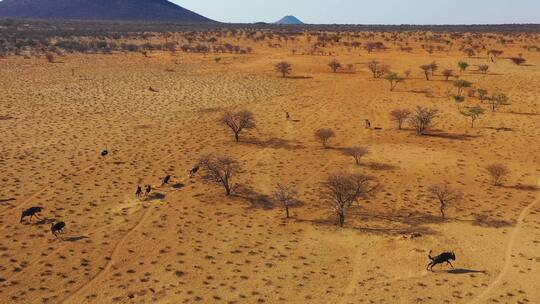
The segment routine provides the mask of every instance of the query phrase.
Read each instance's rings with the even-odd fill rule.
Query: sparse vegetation
[[[289,63],[285,61],[281,61],[275,65],[276,71],[277,71],[282,74],[283,79],[284,78],[291,73],[292,67],[293,66]]]
[[[469,66],[469,64],[467,62],[461,61],[458,64],[458,66],[461,72],[462,72],[466,71]]]
[[[401,130],[402,130],[402,126],[405,121],[410,118],[411,112],[411,111],[407,109],[396,109],[390,112],[391,120],[397,123],[398,125],[398,129]]]
[[[444,220],[446,215],[445,212],[449,204],[457,202],[463,198],[463,194],[461,191],[451,188],[448,183],[437,184],[433,185],[428,188],[429,193],[436,198],[439,202],[439,209],[442,219]]]
[[[432,126],[434,120],[438,115],[439,111],[434,108],[425,108],[418,106],[414,111],[409,118],[409,122],[414,129],[417,135],[424,135],[427,130]]]
[[[236,142],[239,142],[239,137],[242,131],[246,129],[252,129],[256,127],[254,116],[252,112],[245,110],[234,113],[228,112],[223,114],[221,118],[221,122],[229,128],[234,134]]]
[[[344,149],[343,152],[346,155],[354,158],[355,162],[355,163],[358,167],[360,164],[361,159],[367,154],[368,154],[368,150],[366,148],[362,147],[354,146],[356,147],[352,147]]]
[[[508,168],[505,165],[501,164],[493,164],[486,167],[487,172],[489,173],[491,177],[492,183],[494,186],[501,186],[504,181],[508,176],[510,172]]]
[[[335,61],[335,59],[331,61],[328,65],[335,74],[339,69],[343,68],[342,67],[341,63],[339,63],[336,59]]]
[[[328,148],[328,143],[331,138],[335,137],[335,134],[333,130],[331,129],[326,128],[322,128],[315,131],[315,136],[318,141],[322,144],[324,148]]]

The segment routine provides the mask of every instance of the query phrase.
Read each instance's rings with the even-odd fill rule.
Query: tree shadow
[[[509,227],[514,226],[515,223],[509,221],[496,219],[490,217],[486,215],[475,215],[475,218],[473,222],[473,225],[482,227],[495,228]]]
[[[534,185],[530,185],[516,184],[518,185],[510,186],[501,186],[504,188],[509,189],[513,189],[517,190],[526,191],[536,192],[540,191],[540,189],[538,186]]]
[[[368,163],[362,164],[370,169],[378,171],[390,171],[398,169],[398,167],[393,165],[376,162],[370,162]]]
[[[274,202],[269,196],[265,194],[259,193],[250,187],[241,187],[235,191],[234,196],[248,202],[250,204],[249,209],[257,209],[270,210],[275,208]]]
[[[14,201],[17,199],[13,198],[9,198],[5,199],[0,199],[0,203],[11,202],[9,201]]]
[[[5,116],[0,115],[0,121],[5,120],[9,120],[14,119],[16,118],[8,115],[3,115]]]
[[[487,129],[499,131],[505,131],[509,132],[514,131],[512,128],[502,127],[486,127],[483,129]]]
[[[261,148],[280,149],[292,150],[303,149],[304,147],[300,142],[296,141],[292,141],[283,139],[276,138],[273,138],[263,141],[256,139],[247,139],[241,142],[241,143],[254,145],[261,147]]]
[[[450,274],[454,274],[458,275],[459,274],[463,274],[478,273],[487,274],[487,271],[482,271],[478,270],[466,269],[459,268],[455,269],[447,270],[445,272]]]
[[[476,138],[480,137],[480,135],[459,134],[453,133],[442,132],[439,132],[435,133],[426,133],[422,136],[429,137],[439,138],[453,140],[465,141]]]
[[[520,115],[529,116],[536,116],[540,115],[540,113],[526,112],[518,112],[513,111],[509,112],[506,113],[510,114]]]
[[[311,76],[288,76],[284,78],[290,79],[294,79],[298,80],[305,79],[313,79],[313,77]]]

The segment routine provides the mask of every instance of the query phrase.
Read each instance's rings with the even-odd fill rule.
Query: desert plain
[[[154,51],[101,54],[63,54],[48,62],[43,56],[11,56],[0,59],[0,181],[0,303],[462,303],[540,303],[540,107],[540,52],[523,49],[523,43],[538,43],[540,36],[517,33],[514,42],[498,44],[498,33],[480,38],[485,45],[505,52],[497,59],[483,52],[469,56],[460,51],[458,42],[444,51],[426,51],[417,38],[425,34],[407,35],[411,49],[406,52],[390,41],[384,50],[368,51],[330,42],[321,53],[308,52],[314,42],[302,36],[292,41],[256,41],[235,37],[221,37],[254,50],[246,54]],[[340,227],[324,190],[327,177],[336,172],[361,173],[375,178],[378,191],[347,208],[344,227]],[[237,160],[241,168],[232,178],[236,187],[229,197],[220,185],[201,179],[202,172],[191,178],[187,172],[206,154],[227,155]],[[401,131],[389,114],[396,109],[414,110],[417,106],[435,108],[439,111],[432,127],[421,137],[405,122]],[[462,103],[453,100],[455,78],[470,81],[472,88],[506,93],[509,102],[493,111],[474,94],[466,95]],[[224,112],[251,110],[257,127],[241,132],[239,143],[220,119]],[[463,193],[463,198],[448,205],[445,220],[441,219],[438,200],[429,193],[430,185],[444,183]],[[412,71],[392,92],[385,77],[374,78],[367,65],[374,59],[400,75]],[[272,195],[278,183],[292,185],[298,193],[289,218]],[[454,270],[448,265],[437,265],[432,272],[426,269],[429,252],[455,251]],[[502,163],[510,172],[502,184],[495,187],[485,167]],[[342,151],[353,146],[365,147],[369,152],[358,165]],[[315,130],[329,127],[336,133],[325,149],[314,137]],[[33,206],[44,207],[39,219],[20,221],[21,211]],[[485,109],[473,126],[461,112],[472,105]],[[65,231],[56,238],[49,230],[53,220],[66,222]],[[155,191],[139,200],[135,195],[136,186],[149,184]],[[291,73],[285,78],[274,69],[281,60],[292,64]],[[439,67],[427,81],[420,66],[434,61]],[[358,41],[382,41],[391,34],[375,32]],[[528,61],[520,66],[504,57],[520,55]],[[327,64],[337,59],[343,67],[334,73]],[[443,69],[455,70],[449,81],[440,74]],[[171,174],[171,184],[161,186],[161,178]],[[462,60],[471,65],[461,72],[457,65]],[[478,65],[490,65],[486,74],[477,70]],[[110,153],[104,158],[99,154],[104,148]],[[368,118],[373,128],[365,127]]]

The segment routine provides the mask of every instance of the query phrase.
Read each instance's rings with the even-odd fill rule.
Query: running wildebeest
[[[286,112],[286,119],[289,120],[290,118],[289,112]]]
[[[141,198],[140,197],[142,193],[142,189],[140,185],[139,186],[138,184],[137,189],[135,194],[137,198]]]
[[[168,175],[164,177],[162,181],[162,186],[167,185],[168,185],[171,178],[171,177],[172,176]]]
[[[151,193],[152,189],[151,185],[146,185],[145,190],[145,196],[147,196]]]
[[[107,148],[105,149],[101,152],[101,156],[104,157],[106,157],[109,153]]]
[[[189,177],[194,177],[197,173],[199,169],[199,165],[197,165],[191,169],[189,175],[191,176]]]
[[[432,251],[430,249],[428,256],[431,261],[427,266],[427,269],[433,271],[433,267],[438,264],[441,264],[446,262],[448,264],[453,268],[454,268],[450,261],[451,260],[455,261],[456,259],[454,252],[444,252],[437,256],[433,257],[431,255]]]
[[[51,223],[51,228],[50,228],[52,233],[55,237],[59,237],[57,235],[57,233],[62,232],[66,225],[65,222],[61,221],[56,223]]]
[[[39,214],[44,209],[41,207],[32,207],[23,211],[21,215],[20,222],[22,222],[23,221],[25,217],[30,217],[30,221],[33,219],[31,218],[35,216],[39,219],[38,213]]]

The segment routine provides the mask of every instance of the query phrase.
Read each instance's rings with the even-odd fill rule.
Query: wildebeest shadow
[[[260,147],[263,148],[280,149],[293,150],[305,148],[302,144],[297,141],[293,141],[282,139],[276,138],[272,138],[267,140],[262,141],[257,139],[247,139],[243,141],[241,143],[255,145]]]
[[[71,237],[63,238],[64,241],[72,242],[76,242],[84,239],[88,239],[90,237],[84,236],[73,236],[75,237]]]
[[[487,271],[483,271],[467,269],[457,268],[459,269],[453,269],[445,271],[446,273],[453,274],[463,274],[478,273],[487,274]]]
[[[166,198],[166,195],[161,193],[155,192],[157,193],[154,193],[150,195],[145,199],[147,200],[162,200]]]
[[[57,220],[53,219],[50,219],[45,218],[41,219],[38,221],[34,223],[37,225],[48,225],[55,222]]]
[[[173,184],[172,187],[172,188],[177,189],[181,189],[185,187],[185,185],[181,183],[175,183],[177,184]]]

